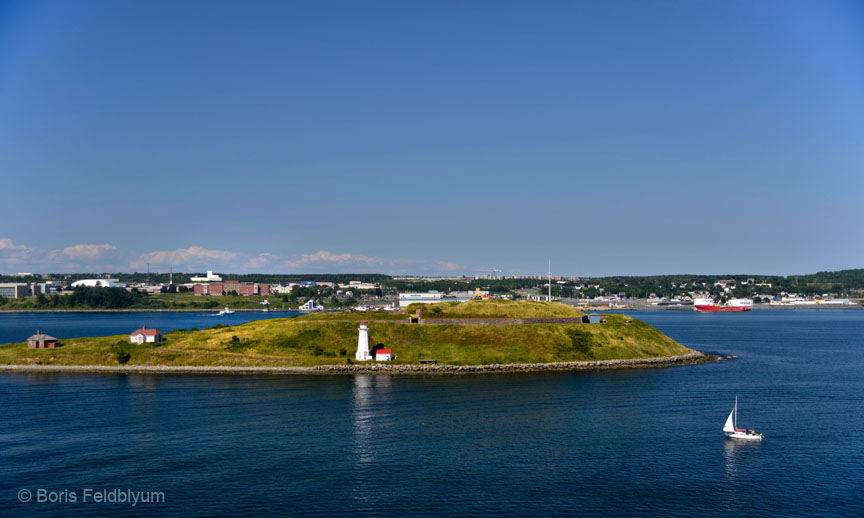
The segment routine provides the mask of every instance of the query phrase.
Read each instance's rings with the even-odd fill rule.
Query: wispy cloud
[[[0,266],[4,266],[8,268],[17,268],[26,267],[32,259],[34,255],[35,249],[24,245],[18,245],[14,244],[13,240],[9,238],[0,238]]]
[[[142,253],[130,262],[130,267],[134,269],[141,269],[149,264],[154,267],[172,268],[196,270],[212,265],[211,268],[221,268],[234,266],[241,254],[237,252],[222,250],[208,249],[198,246],[193,246],[188,248],[165,251],[159,251]]]
[[[52,272],[95,272],[140,271],[149,266],[151,270],[200,271],[211,269],[225,272],[310,273],[346,273],[425,274],[466,272],[472,269],[452,261],[426,260],[406,258],[388,258],[343,251],[336,252],[325,250],[294,255],[281,255],[270,252],[247,252],[206,248],[198,245],[170,250],[135,252],[125,250],[112,244],[75,244],[61,249],[49,250],[15,243],[11,238],[0,238],[0,268],[17,271]]]
[[[97,261],[109,257],[117,256],[118,250],[114,245],[108,244],[78,244],[59,250],[52,251],[49,255],[49,259],[54,260],[63,260],[81,262],[86,262]]]
[[[29,247],[22,245],[15,245],[12,240],[13,239],[7,238],[0,238],[0,251],[20,251],[29,249]]]
[[[311,254],[302,254],[299,259],[285,261],[282,265],[292,271],[305,266],[336,266],[341,267],[349,265],[360,265],[367,266],[382,265],[387,262],[383,259],[360,254],[346,253],[335,253],[325,250],[321,250]]]
[[[280,260],[279,256],[273,253],[265,252],[249,259],[245,264],[245,268],[252,270],[259,270],[268,267],[272,267],[276,262]]]

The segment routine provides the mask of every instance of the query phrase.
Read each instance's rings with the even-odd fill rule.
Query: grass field
[[[0,345],[0,364],[119,365],[118,352],[129,354],[128,365],[253,366],[306,366],[350,363],[356,349],[357,321],[338,321],[337,316],[363,319],[364,313],[340,313],[336,314],[312,314],[297,318],[261,320],[236,326],[170,333],[162,344],[131,345],[126,336],[68,339],[60,349],[28,350],[23,343]],[[648,324],[622,315],[608,315],[606,324],[458,325],[423,325],[371,320],[374,315],[364,315],[370,317],[370,345],[392,349],[396,356],[395,363],[416,363],[421,359],[435,359],[442,364],[463,365],[644,358],[680,355],[690,351]],[[527,313],[546,317],[550,308],[537,308]],[[557,316],[572,310],[552,307]],[[404,315],[375,314],[383,316],[404,319]],[[472,316],[485,313],[468,312]],[[507,305],[508,311],[515,306]]]
[[[584,313],[572,306],[558,303],[504,300],[476,300],[464,302],[447,302],[432,304],[415,303],[408,306],[407,311],[411,313],[423,307],[423,318],[429,319],[442,318],[570,318],[582,317]]]

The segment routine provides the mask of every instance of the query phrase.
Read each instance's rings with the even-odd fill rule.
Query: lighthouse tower
[[[369,353],[368,330],[367,320],[363,320],[358,329],[359,333],[357,350],[355,357],[357,361],[367,361],[372,359]]]

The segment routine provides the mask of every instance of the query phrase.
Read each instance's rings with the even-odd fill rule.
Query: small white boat
[[[217,313],[217,316],[228,315],[234,314],[235,312],[231,310],[227,307],[225,307],[225,308]]]
[[[748,429],[737,428],[737,397],[736,395],[735,405],[729,415],[723,427],[723,431],[728,438],[751,441],[760,441],[763,439],[763,435],[752,430]]]

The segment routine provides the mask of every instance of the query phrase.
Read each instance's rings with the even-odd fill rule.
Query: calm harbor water
[[[685,312],[642,312],[635,314],[689,347],[742,357],[734,361],[688,367],[584,373],[410,377],[357,375],[356,377],[0,374],[0,514],[5,516],[194,515],[303,514],[326,515],[531,515],[572,514],[591,516],[864,516],[864,312],[797,311],[738,314],[700,314]],[[80,503],[84,488],[165,492],[164,504]],[[724,439],[720,430],[738,394],[740,424],[766,434],[762,444],[743,444]],[[78,492],[78,503],[36,503],[37,489]],[[115,334],[100,315],[77,315],[79,330],[96,321],[91,334]],[[19,503],[19,490],[33,491],[33,502]],[[7,332],[8,315],[0,315],[0,328]],[[162,327],[191,327],[166,321]]]

